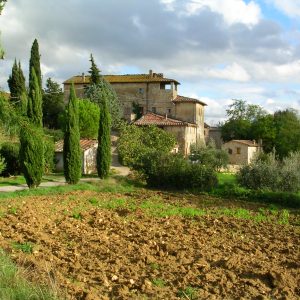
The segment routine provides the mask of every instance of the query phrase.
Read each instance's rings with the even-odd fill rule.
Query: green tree
[[[66,117],[66,122],[64,134],[64,145],[63,149],[64,169],[64,175],[67,183],[72,184],[76,184],[79,180],[81,176],[82,159],[80,145],[79,121],[78,103],[75,92],[74,84],[72,84],[70,92],[69,102],[67,106]]]
[[[22,127],[20,133],[20,157],[21,167],[27,184],[29,188],[36,188],[41,183],[42,177],[44,170],[44,158],[43,135],[41,128],[38,128],[31,124],[25,123]]]
[[[20,61],[18,64],[15,58],[15,60],[12,68],[12,72],[8,80],[9,90],[10,88],[11,99],[12,103],[16,103],[17,106],[22,114],[26,114],[27,108],[27,93],[25,83],[25,79],[21,66]]]
[[[33,69],[35,72],[35,74],[38,80],[38,82],[40,90],[42,90],[42,78],[41,73],[40,60],[39,45],[37,39],[35,39],[32,45],[31,52],[31,54],[29,64],[29,82],[33,81],[34,80]]]
[[[91,102],[87,99],[79,99],[79,120],[80,136],[83,138],[97,138],[99,125],[100,111],[99,106],[96,104]]]
[[[7,1],[8,0],[0,0],[0,16],[1,14],[5,4]]]
[[[253,135],[251,128],[254,121],[266,115],[265,110],[261,107],[257,105],[247,104],[246,101],[240,100],[235,100],[229,107],[226,111],[228,119],[222,126],[222,137],[225,142],[234,139],[251,139],[255,138]]]
[[[28,100],[27,111],[27,115],[30,121],[37,126],[42,127],[42,120],[43,116],[42,105],[42,95],[36,74],[34,68],[32,68],[31,73],[31,78],[29,82],[29,91]]]
[[[95,103],[95,104],[99,105],[100,109],[104,98],[108,103],[109,110],[111,117],[111,124],[112,128],[116,128],[120,125],[122,114],[122,106],[116,94],[116,93],[112,87],[104,78],[100,73],[100,72],[94,61],[91,55],[91,62],[92,64],[90,72],[91,74],[91,78],[90,80],[91,84],[87,87],[85,91],[85,95],[90,101]]]
[[[96,84],[96,85],[100,83],[100,71],[94,61],[93,55],[91,53],[90,57],[91,67],[89,71],[90,75],[90,84]]]
[[[281,158],[288,156],[290,152],[295,152],[300,150],[300,120],[298,115],[296,111],[292,109],[285,109],[287,110],[279,111],[275,112],[274,117],[274,125],[276,133],[275,146],[276,154]]]
[[[60,121],[61,116],[64,112],[65,107],[64,100],[64,95],[62,89],[58,83],[54,81],[49,77],[46,82],[46,87],[43,94],[43,125],[51,129],[60,129],[61,126]]]
[[[144,169],[149,157],[162,155],[167,154],[175,147],[176,141],[175,137],[171,134],[155,126],[151,126],[141,127],[134,125],[122,124],[120,132],[120,137],[118,140],[118,147],[117,145],[120,160],[124,164],[135,170]]]
[[[99,126],[98,137],[97,160],[97,168],[98,176],[102,179],[108,177],[111,161],[111,140],[110,136],[111,124],[111,118],[110,113],[108,107],[107,98],[102,98],[102,104],[100,110]]]

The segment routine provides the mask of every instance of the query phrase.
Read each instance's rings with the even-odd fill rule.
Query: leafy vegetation
[[[18,269],[14,263],[10,259],[1,249],[0,252],[0,287],[1,285],[0,294],[0,298],[8,300],[27,299],[38,300],[42,299],[47,300],[59,300],[54,289],[52,290],[48,287],[39,286],[35,284],[30,283],[26,278],[26,272],[20,268]]]
[[[76,98],[74,84],[72,84],[70,92],[70,96],[69,101],[67,108],[66,115],[66,125],[64,133],[63,159],[64,161],[64,173],[66,181],[70,184],[74,184],[78,182],[81,176],[82,160],[81,150],[80,145],[79,120],[78,101]]]

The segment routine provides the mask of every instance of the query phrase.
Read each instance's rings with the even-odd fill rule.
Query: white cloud
[[[250,76],[246,70],[241,66],[238,64],[234,62],[233,64],[229,65],[224,68],[220,69],[212,69],[208,70],[207,75],[212,78],[229,80],[236,81],[246,82],[250,80]]]
[[[270,0],[268,1],[274,4],[277,8],[287,15],[291,17],[299,17],[300,15],[300,1],[298,0]]]
[[[237,23],[241,23],[249,25],[254,25],[258,23],[261,17],[261,10],[258,4],[253,1],[246,3],[242,0],[190,0],[190,2],[186,5],[186,9],[189,14],[194,14],[203,9],[208,7],[212,11],[222,15],[225,21],[230,25]]]

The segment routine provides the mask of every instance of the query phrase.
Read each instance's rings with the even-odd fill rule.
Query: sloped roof
[[[163,74],[159,73],[160,74],[153,73],[152,75],[148,74],[137,74],[115,75],[103,75],[104,78],[110,83],[143,83],[162,82],[168,83],[173,82],[177,84],[181,84],[179,82],[173,79],[165,78],[164,79]],[[65,84],[70,84],[74,81],[74,84],[89,84],[90,82],[90,76],[88,75],[77,75],[79,76],[74,76],[63,82]]]
[[[167,126],[197,126],[196,124],[190,123],[184,121],[171,118],[157,114],[150,112],[148,112],[139,119],[138,120],[134,122],[134,124],[139,126],[148,125]]]
[[[93,139],[81,139],[80,142],[80,146],[83,152],[93,147],[98,144],[98,141]],[[55,152],[63,152],[63,148],[64,142],[65,141],[61,140],[55,143]]]
[[[192,98],[187,97],[178,95],[175,99],[171,100],[176,103],[176,102],[191,103],[198,103],[204,106],[207,106],[207,104],[203,102],[198,99]]]
[[[257,147],[261,146],[257,143],[255,142],[257,141],[247,140],[232,140],[227,143],[232,142],[234,142],[246,145],[252,147]]]

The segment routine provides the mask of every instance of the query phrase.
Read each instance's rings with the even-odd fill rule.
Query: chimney
[[[166,112],[165,117],[166,121],[168,118],[168,114]]]
[[[149,76],[152,77],[153,77],[153,72],[150,68],[149,72]]]
[[[82,81],[85,82],[85,73],[82,73]]]

